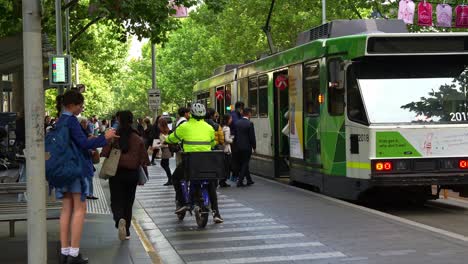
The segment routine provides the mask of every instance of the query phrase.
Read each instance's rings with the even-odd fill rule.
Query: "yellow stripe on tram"
[[[371,165],[370,163],[356,162],[348,162],[346,163],[348,168],[360,169],[364,169],[369,170],[371,169]]]

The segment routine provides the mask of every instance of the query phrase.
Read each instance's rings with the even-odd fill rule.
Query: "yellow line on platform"
[[[138,236],[150,258],[153,264],[163,264],[160,257],[156,251],[155,250],[152,244],[146,235],[142,228],[138,223],[134,217],[132,217],[132,224],[136,231]]]

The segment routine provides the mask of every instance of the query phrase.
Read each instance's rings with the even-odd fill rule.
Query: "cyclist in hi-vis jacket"
[[[194,103],[191,108],[191,118],[186,122],[177,127],[175,131],[168,136],[166,143],[174,144],[182,142],[184,152],[200,152],[211,151],[216,144],[215,139],[215,131],[209,124],[204,121],[206,114],[206,109],[204,105],[199,103]],[[184,201],[180,182],[184,174],[183,164],[179,164],[173,174],[173,185],[176,192],[176,202],[177,204],[176,213],[182,213],[189,209],[188,205],[184,204]],[[211,206],[213,213],[213,218],[215,223],[222,223],[223,221],[220,215],[218,207],[218,201],[216,192],[217,182],[211,180],[208,188]]]

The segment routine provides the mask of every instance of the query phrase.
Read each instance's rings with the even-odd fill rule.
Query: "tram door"
[[[288,118],[287,114],[289,105],[288,74],[287,70],[283,71],[276,72],[273,74],[274,102],[274,124],[275,122],[274,136],[275,177],[289,177],[289,154],[290,156],[289,140],[288,136],[281,132],[288,125]]]

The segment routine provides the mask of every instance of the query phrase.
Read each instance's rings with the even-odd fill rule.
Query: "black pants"
[[[240,169],[238,183],[243,183],[244,178],[246,178],[248,183],[252,182],[251,176],[250,175],[249,164],[252,153],[251,151],[247,150],[241,150],[239,151],[238,152],[238,157],[240,165]]]
[[[153,152],[152,156],[151,163],[153,163],[155,159],[157,154],[160,150],[161,149],[154,149]]]
[[[183,163],[182,163],[177,166],[177,167],[172,175],[172,181],[176,195],[176,201],[181,204],[184,204],[184,200],[183,195],[181,184],[181,180],[184,179],[184,170]],[[216,194],[216,190],[218,183],[217,179],[209,182],[208,188],[208,192],[210,199],[211,209],[219,213],[217,193]],[[197,197],[201,197],[201,196],[197,189],[195,195]]]
[[[165,170],[167,176],[168,182],[172,182],[171,169],[170,171],[169,163],[169,159],[161,159],[161,164],[160,162],[161,167]]]
[[[123,169],[119,168],[115,176],[109,179],[109,183],[111,198],[111,209],[113,214],[113,218],[115,222],[115,226],[117,229],[119,220],[123,218],[126,220],[126,225],[127,235],[130,235],[129,229],[131,224],[132,216],[132,209],[135,198],[136,189],[138,181],[138,174],[137,170]]]

